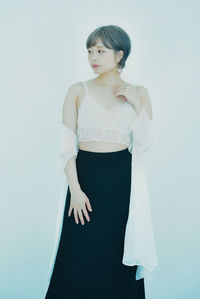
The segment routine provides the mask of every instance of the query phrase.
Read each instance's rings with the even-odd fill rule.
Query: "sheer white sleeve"
[[[138,151],[142,151],[148,149],[157,139],[156,131],[153,122],[149,117],[144,107],[145,106],[143,106],[139,114],[136,118],[133,123],[131,123],[130,127],[132,131],[132,136],[134,145],[136,150]]]
[[[69,128],[62,123],[60,126],[59,130],[59,143],[56,158],[56,168],[63,171],[66,165],[70,158],[74,156],[77,157],[78,149],[78,141],[77,134],[76,134]],[[66,175],[64,175],[63,178],[63,182],[61,191],[57,217],[57,219],[55,237],[53,249],[47,275],[47,286],[46,284],[47,290],[52,275],[55,262],[61,235],[63,221],[64,213],[65,202],[68,188],[68,183]]]
[[[69,159],[74,156],[77,157],[78,149],[78,139],[77,134],[74,133],[71,129],[67,127],[62,123],[60,126],[59,144],[57,153],[56,158],[56,168],[63,171]]]
[[[143,278],[148,279],[152,279],[152,272],[158,264],[152,220],[151,215],[151,210],[149,200],[149,193],[143,169],[143,165],[142,154],[157,140],[157,136],[155,130],[153,122],[149,117],[144,107],[143,107],[139,114],[131,124],[132,137],[132,141],[129,147],[129,150],[132,154],[131,189],[129,211],[129,215],[126,227],[125,235],[123,259],[123,264],[131,266],[138,265],[136,273],[136,280]]]

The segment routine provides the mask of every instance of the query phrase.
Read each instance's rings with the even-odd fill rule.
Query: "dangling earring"
[[[119,64],[119,75],[122,71],[122,68]]]
[[[122,71],[122,68],[118,63],[115,69],[115,70],[119,75]]]

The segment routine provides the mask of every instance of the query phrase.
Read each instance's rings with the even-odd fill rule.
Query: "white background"
[[[148,182],[159,265],[153,272],[153,280],[146,282],[146,295],[148,299],[196,299],[200,297],[199,282],[199,254],[200,250],[199,233],[199,166],[200,137],[199,132],[199,54],[200,50],[199,35],[199,12],[200,6],[198,1],[138,1],[94,1],[7,1],[1,2],[0,16],[1,22],[0,30],[1,42],[1,88],[0,131],[1,135],[0,172],[1,183],[0,196],[0,236],[1,240],[0,251],[0,298],[7,299],[25,298],[34,299],[44,298],[45,282],[53,246],[57,210],[60,192],[60,182],[62,175],[56,171],[56,155],[59,125],[61,121],[61,110],[64,97],[70,85],[76,82],[88,80],[96,76],[88,63],[86,41],[89,34],[99,26],[112,24],[122,27],[130,36],[132,43],[132,50],[121,76],[130,83],[146,86],[150,94],[153,110],[153,116],[158,132],[158,142],[151,155],[146,172]]]

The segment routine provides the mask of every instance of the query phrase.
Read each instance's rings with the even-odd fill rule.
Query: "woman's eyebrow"
[[[106,48],[103,46],[95,46],[98,48]],[[92,47],[88,48],[88,49],[92,49],[90,48]]]

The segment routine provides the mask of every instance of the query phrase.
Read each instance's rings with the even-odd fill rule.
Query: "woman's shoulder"
[[[69,90],[71,90],[75,93],[80,94],[78,93],[82,92],[83,88],[83,84],[80,80],[79,82],[76,82],[72,84],[69,86]]]
[[[145,87],[141,85],[137,86],[137,92],[142,101],[144,105],[149,106],[151,105],[151,102],[149,93],[146,87]]]
[[[81,98],[82,97],[83,97],[85,91],[84,90],[83,82],[79,81],[77,82],[76,82],[70,85],[68,91],[69,92],[74,95],[74,99],[76,103],[76,105],[78,108],[80,103],[79,102]]]
[[[137,85],[126,82],[125,82],[127,85],[128,86],[135,88],[138,94],[144,94],[146,90],[147,93],[147,88],[145,86],[141,85]]]
[[[142,102],[143,99],[146,91],[147,94],[148,93],[147,89],[145,89],[147,88],[141,85],[138,85],[127,82],[124,81],[124,85],[127,85],[127,87],[130,87],[134,89],[135,91],[136,97],[141,99]]]
[[[137,85],[129,84],[129,86],[131,86],[135,88],[137,96],[141,99],[142,102],[143,100],[143,103],[151,101],[150,100],[150,98],[148,90],[145,86],[141,85]]]

